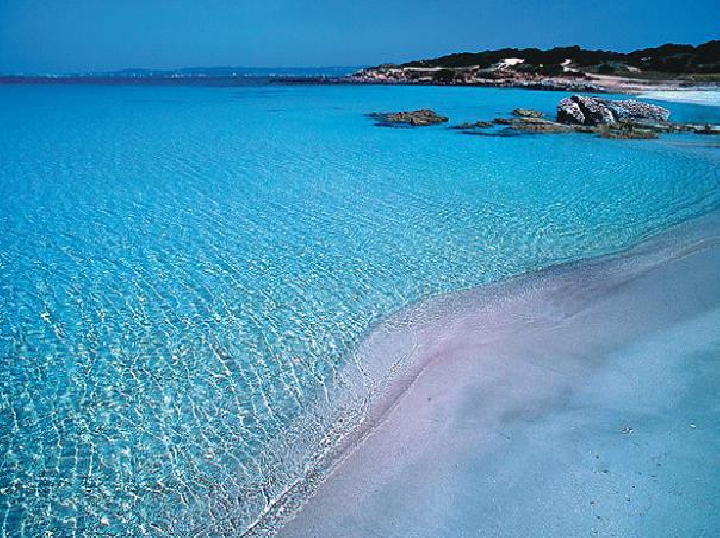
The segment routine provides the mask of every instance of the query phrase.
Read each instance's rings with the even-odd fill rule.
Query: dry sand
[[[713,106],[720,106],[720,87],[712,90],[702,90],[698,89],[688,90],[682,90],[646,91],[639,94],[638,97],[655,100],[680,102]]]

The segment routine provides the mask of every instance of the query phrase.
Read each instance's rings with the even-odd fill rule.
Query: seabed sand
[[[396,383],[400,394],[389,398],[371,429],[341,460],[307,503],[279,534],[286,537],[404,537],[681,536],[715,536],[720,526],[720,218],[719,212],[677,227],[619,256],[553,268],[503,283],[415,305],[393,317],[371,334],[360,353],[366,357],[387,358],[411,348],[414,367]]]

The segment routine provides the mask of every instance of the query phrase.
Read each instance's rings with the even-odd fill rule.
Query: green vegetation
[[[534,48],[519,49],[507,48],[491,51],[455,53],[437,58],[410,62],[400,67],[434,67],[457,68],[476,66],[487,68],[506,58],[519,58],[526,61],[522,69],[545,74],[562,73],[561,63],[570,58],[573,65],[581,69],[596,70],[600,72],[622,72],[629,69],[669,74],[702,73],[711,74],[720,72],[720,40],[714,40],[697,46],[680,44],[666,44],[658,47],[642,49],[627,53],[599,50],[588,50],[577,46],[561,47],[545,50]]]
[[[449,69],[442,69],[435,74],[434,79],[439,82],[443,82],[448,83],[453,82],[456,76],[455,70]]]

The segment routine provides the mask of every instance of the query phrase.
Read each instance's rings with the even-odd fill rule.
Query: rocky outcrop
[[[510,126],[510,129],[533,133],[565,133],[572,132],[572,127],[560,123],[552,122],[533,123],[529,122],[522,123],[518,122]]]
[[[667,122],[670,115],[670,111],[662,107],[634,100],[612,100],[574,95],[569,98],[562,99],[558,105],[556,118],[559,123],[581,125],[615,125],[624,120],[636,120],[652,122]]]
[[[523,108],[515,108],[511,113],[513,116],[529,118],[541,118],[545,115],[542,112],[535,110]]]
[[[478,121],[472,123],[468,122],[457,125],[450,127],[451,129],[458,130],[462,130],[483,129],[490,128],[494,126],[493,122],[487,121]]]
[[[556,120],[562,123],[569,124],[586,125],[586,119],[585,114],[581,108],[579,103],[570,98],[567,98],[560,101],[557,108]]]
[[[449,127],[465,134],[504,137],[520,136],[526,134],[585,133],[611,139],[653,139],[662,134],[679,133],[693,133],[705,135],[720,135],[720,124],[676,123],[669,121],[670,112],[662,107],[634,100],[614,100],[574,95],[570,98],[562,99],[558,105],[556,122],[542,117],[542,112],[520,107],[512,111],[512,117],[499,117],[489,121],[466,122]],[[374,113],[367,115],[378,120],[376,125],[400,128],[434,125],[447,122],[448,118],[430,109],[422,109],[413,111]]]
[[[433,110],[429,109],[419,109],[421,110],[384,113],[370,113],[370,117],[380,120],[381,124],[403,124],[413,126],[425,126],[443,123],[449,121],[448,117],[442,116]]]
[[[593,134],[597,133],[597,127],[592,126],[580,125],[574,125],[570,126],[575,133]]]
[[[612,139],[654,139],[658,138],[658,134],[652,130],[633,128],[631,129],[602,129],[597,132],[601,138]]]
[[[703,127],[698,129],[694,129],[693,133],[697,134],[720,135],[720,125],[712,125],[708,124]]]
[[[683,131],[698,134],[720,135],[720,124],[714,124],[706,123],[708,124],[688,123],[676,123],[669,125],[675,130],[672,132]]]
[[[570,124],[589,125],[610,124],[616,122],[610,109],[599,99],[574,95],[569,98],[562,99],[558,105],[556,120],[561,123]]]
[[[670,116],[670,111],[666,108],[635,100],[617,100],[615,101],[609,101],[609,105],[618,119],[638,120],[656,122],[667,122]]]
[[[682,131],[683,129],[680,125],[667,122],[641,121],[635,120],[621,120],[617,123],[620,128],[628,130],[628,129],[649,130],[658,134],[677,133]]]

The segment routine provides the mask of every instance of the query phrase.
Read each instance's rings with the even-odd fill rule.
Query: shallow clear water
[[[364,112],[432,106],[456,122],[493,118],[521,105],[551,112],[562,93],[464,88],[320,87],[177,88],[13,87],[0,88],[0,534],[18,536],[88,534],[232,533],[245,529],[308,465],[329,424],[307,416],[319,401],[333,408],[334,388],[344,382],[341,366],[371,325],[409,302],[561,262],[620,250],[662,229],[720,206],[720,154],[709,138],[686,134],[647,142],[607,141],[580,135],[503,138],[467,136],[440,127],[410,130],[375,127]],[[670,104],[677,120],[720,121],[720,108]]]

